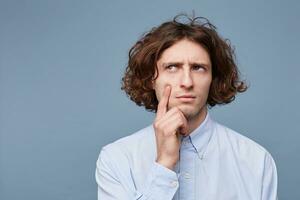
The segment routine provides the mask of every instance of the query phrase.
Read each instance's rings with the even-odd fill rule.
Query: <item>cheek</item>
[[[198,82],[198,88],[201,92],[208,93],[210,88],[211,83],[211,79],[209,78],[205,79],[201,79],[203,80],[200,82]]]
[[[163,88],[164,87],[167,85],[169,85],[173,87],[175,87],[176,86],[179,79],[178,77],[170,75],[162,75],[158,78],[160,79],[157,79],[157,84],[158,86]]]
[[[209,81],[208,81],[204,83],[204,87],[208,90],[209,90],[211,84],[211,80]]]
[[[158,100],[159,102],[163,94],[163,89],[165,85],[164,83],[159,80],[156,80],[154,83],[154,88],[156,95],[156,96]]]
[[[172,88],[173,89],[175,88],[176,84],[171,77],[167,77],[161,76],[155,80],[154,85],[155,92],[158,100],[160,100],[162,95],[163,95],[164,88],[168,85],[170,85]],[[172,89],[171,91],[171,96],[172,94]]]
[[[202,79],[202,84],[205,88],[209,88],[211,84],[212,80],[212,77],[210,76],[208,76]]]

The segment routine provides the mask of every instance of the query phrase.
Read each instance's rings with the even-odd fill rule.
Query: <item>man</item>
[[[238,69],[234,60],[234,53],[229,43],[218,35],[214,26],[204,18],[194,18],[185,23],[180,22],[178,15],[172,21],[166,22],[144,35],[131,49],[129,53],[129,61],[123,80],[122,88],[133,101],[156,113],[153,124],[129,136],[120,139],[103,147],[98,158],[96,172],[96,180],[98,184],[98,199],[107,200],[111,199],[130,200],[136,199],[171,200],[195,199],[214,200],[277,200],[277,175],[275,163],[270,154],[260,145],[229,128],[214,121],[209,114],[208,109],[218,104],[226,104],[233,101],[237,92],[246,92],[247,86],[239,78]]]

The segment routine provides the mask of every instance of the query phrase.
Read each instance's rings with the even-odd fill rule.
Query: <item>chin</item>
[[[199,107],[195,108],[194,106],[186,105],[178,105],[179,110],[180,109],[187,119],[191,119],[196,117],[201,113],[202,107],[200,110]]]

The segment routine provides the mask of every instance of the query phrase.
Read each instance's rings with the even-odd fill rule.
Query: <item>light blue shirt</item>
[[[275,164],[273,158],[263,147],[246,137],[225,126],[218,123],[211,118],[208,111],[205,120],[189,136],[181,137],[180,158],[173,171],[155,162],[156,158],[156,145],[155,134],[153,124],[133,134],[118,140],[103,147],[97,161],[95,177],[98,184],[98,200],[173,200],[267,200],[277,200],[277,173]]]

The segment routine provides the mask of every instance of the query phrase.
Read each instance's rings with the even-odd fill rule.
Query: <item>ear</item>
[[[156,64],[156,67],[154,69],[154,74],[151,79],[151,87],[154,91],[155,90],[155,86],[157,77],[158,71],[158,67]],[[152,78],[156,77],[155,79]]]
[[[151,87],[154,91],[155,89],[155,80],[151,80]]]

